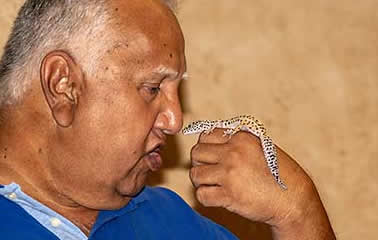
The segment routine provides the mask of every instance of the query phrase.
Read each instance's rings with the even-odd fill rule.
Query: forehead
[[[150,68],[155,70],[158,69],[180,72],[185,70],[184,38],[180,27],[174,14],[159,0],[130,0],[126,1],[114,1],[112,6],[114,14],[113,23],[114,30],[112,34],[116,40],[117,51],[122,58],[127,61],[131,60],[136,63],[143,66],[144,69]]]
[[[184,51],[184,39],[181,29],[175,16],[170,9],[159,0],[130,0],[126,1],[114,1],[113,6],[112,5],[114,16],[113,21],[115,22],[114,26],[118,37],[124,41],[130,42],[137,42],[142,50],[151,47],[158,47],[165,48],[169,47],[173,50],[180,51]]]

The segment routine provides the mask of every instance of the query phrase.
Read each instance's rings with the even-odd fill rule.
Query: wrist
[[[303,188],[304,192],[300,195],[301,201],[295,204],[292,208],[279,222],[272,226],[273,235],[275,240],[314,240],[335,240],[336,238],[332,229],[328,216],[317,191],[311,180],[307,188]]]

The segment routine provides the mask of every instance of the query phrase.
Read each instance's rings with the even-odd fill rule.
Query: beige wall
[[[378,213],[378,150],[378,115],[377,110],[378,96],[378,13],[378,0],[355,1],[349,0],[328,1],[324,0],[290,0],[286,1],[264,0],[241,0],[237,1],[221,0],[192,1],[182,3],[179,17],[186,37],[188,63],[191,79],[184,83],[183,91],[185,116],[187,121],[199,118],[223,118],[242,113],[250,113],[263,120],[277,143],[289,152],[311,175],[318,187],[339,238],[343,240],[363,239],[368,240],[377,239]],[[187,170],[189,150],[196,138],[179,136],[171,140],[165,170],[152,178],[152,182],[171,187],[178,192],[190,203],[197,206],[193,198]],[[222,210],[197,208],[203,213],[218,220],[237,232],[241,239],[251,239],[252,234],[261,237],[255,239],[270,239],[265,226],[251,224]],[[0,0],[0,46],[4,44],[16,11],[22,0]]]

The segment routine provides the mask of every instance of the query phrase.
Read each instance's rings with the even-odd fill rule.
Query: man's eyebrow
[[[160,74],[158,75],[163,75],[167,77],[173,78],[177,78],[179,76],[179,72],[171,68],[161,65],[154,70],[153,69],[153,73]],[[187,80],[189,77],[189,75],[186,71],[182,76],[182,80]]]
[[[172,76],[174,77],[178,75],[179,73],[176,71],[168,67],[161,65],[159,66],[154,70],[153,71],[153,72],[161,75]]]
[[[182,76],[182,80],[188,80],[190,77],[189,73],[187,72],[185,72]]]

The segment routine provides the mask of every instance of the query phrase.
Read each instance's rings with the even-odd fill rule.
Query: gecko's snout
[[[189,124],[185,127],[181,131],[183,135],[195,134],[200,132],[201,128],[200,127],[201,123],[200,121],[197,121],[193,122]]]
[[[181,131],[183,135],[187,135],[192,133],[190,124],[189,126],[186,127],[181,130],[183,131]]]

